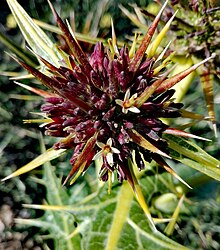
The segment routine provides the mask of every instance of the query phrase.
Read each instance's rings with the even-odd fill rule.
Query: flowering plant
[[[193,135],[171,125],[166,120],[189,118],[199,120],[208,120],[209,118],[185,110],[182,103],[176,102],[173,98],[175,91],[173,87],[183,79],[207,61],[213,60],[215,54],[181,72],[175,74],[175,67],[171,60],[174,54],[169,48],[169,44],[164,48],[160,47],[161,42],[167,33],[175,14],[170,19],[156,37],[152,40],[158,25],[159,21],[168,1],[164,5],[159,12],[143,37],[135,35],[132,45],[118,46],[113,24],[112,25],[112,37],[106,45],[99,41],[90,52],[84,52],[71,29],[68,23],[64,22],[50,3],[49,3],[62,33],[65,43],[65,51],[58,48],[32,20],[17,2],[13,0],[8,3],[18,23],[29,46],[40,62],[38,67],[34,67],[24,60],[11,56],[32,75],[49,89],[45,90],[17,83],[21,86],[43,97],[46,103],[41,106],[41,113],[42,119],[24,121],[41,123],[47,136],[59,137],[59,141],[50,149],[25,166],[3,179],[3,181],[31,170],[59,156],[68,150],[73,150],[70,162],[72,168],[63,183],[65,185],[70,180],[72,185],[81,174],[85,174],[89,168],[95,165],[98,169],[98,177],[101,181],[108,182],[108,190],[110,194],[115,178],[120,183],[128,181],[150,224],[149,231],[156,234],[158,238],[154,242],[157,246],[163,237],[157,232],[155,224],[159,220],[152,218],[143,193],[138,180],[149,164],[153,161],[170,173],[189,188],[191,188],[168,164],[165,159],[174,159],[192,167],[220,181],[219,161],[207,154],[188,138],[207,140],[201,137]],[[127,184],[123,184],[122,194],[129,193]],[[175,243],[168,243],[169,239],[165,239],[168,248],[176,247]],[[113,232],[112,238],[108,238],[108,246],[113,244]],[[135,227],[132,221],[129,221],[130,226]],[[126,199],[119,202],[126,203]],[[123,209],[118,211],[123,214]],[[163,218],[158,222],[164,222]]]

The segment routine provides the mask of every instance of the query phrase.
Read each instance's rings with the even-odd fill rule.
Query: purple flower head
[[[67,60],[63,60],[62,66],[57,67],[40,57],[50,73],[49,76],[23,62],[18,62],[47,87],[49,91],[45,96],[45,104],[40,108],[48,122],[43,124],[47,136],[61,137],[61,140],[54,145],[54,149],[72,149],[73,153],[70,161],[72,168],[64,183],[65,183],[77,173],[84,173],[93,161],[101,160],[100,180],[112,182],[115,172],[119,182],[127,179],[135,190],[134,174],[129,166],[129,162],[136,163],[139,170],[144,169],[145,163],[154,160],[160,165],[167,169],[169,168],[162,157],[170,158],[167,141],[163,137],[163,133],[176,134],[187,137],[187,133],[175,129],[164,123],[162,118],[175,118],[186,115],[182,109],[183,105],[174,101],[173,96],[175,91],[171,88],[198,67],[201,63],[195,65],[188,69],[169,78],[168,74],[172,71],[172,67],[167,68],[167,63],[172,54],[167,52],[167,48],[159,54],[155,52],[158,44],[157,37],[150,53],[150,58],[147,52],[153,35],[157,27],[163,7],[149,28],[138,47],[136,46],[137,38],[136,36],[131,47],[125,46],[118,48],[116,38],[113,31],[113,38],[109,40],[109,45],[105,46],[100,41],[95,45],[91,53],[84,53],[79,44],[68,27],[61,19],[51,5],[58,24],[63,33],[67,49],[70,53]]]

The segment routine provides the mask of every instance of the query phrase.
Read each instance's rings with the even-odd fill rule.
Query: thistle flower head
[[[119,49],[113,28],[113,37],[109,41],[109,46],[105,46],[100,41],[95,45],[91,54],[84,53],[68,26],[62,20],[51,5],[52,10],[63,33],[67,48],[70,53],[61,63],[59,67],[52,64],[43,58],[39,57],[50,73],[46,75],[25,63],[20,61],[19,63],[49,88],[49,93],[38,92],[45,97],[45,104],[40,108],[46,121],[43,125],[46,135],[63,138],[54,145],[54,149],[73,149],[73,154],[70,160],[72,168],[64,184],[76,173],[84,173],[94,160],[101,159],[100,180],[107,181],[115,172],[119,181],[128,180],[133,188],[135,187],[134,176],[128,162],[135,162],[139,170],[143,169],[146,161],[150,162],[154,160],[167,169],[168,168],[162,157],[170,158],[167,141],[163,137],[163,133],[177,134],[187,136],[187,134],[169,127],[160,118],[176,118],[185,115],[182,109],[183,105],[179,103],[175,103],[172,97],[175,91],[171,87],[197,68],[202,62],[168,79],[171,69],[167,68],[167,62],[169,58],[165,57],[166,49],[159,55],[155,53],[159,44],[157,37],[154,46],[154,54],[150,57],[145,53],[158,24],[165,4],[149,28],[136,52],[134,51],[136,40],[130,49],[125,45]]]
[[[129,66],[132,62],[132,58],[129,58],[129,49],[125,47],[118,49],[119,54],[111,54],[108,48],[104,48],[103,43],[97,43],[93,52],[88,58],[89,71],[86,75],[86,70],[83,65],[72,65],[72,68],[62,67],[56,70],[59,76],[54,76],[50,79],[59,86],[56,87],[56,96],[44,98],[47,103],[42,105],[41,109],[53,122],[49,123],[44,126],[47,135],[66,138],[55,144],[55,149],[64,148],[73,148],[74,152],[70,162],[73,166],[84,148],[88,147],[87,154],[85,160],[86,162],[85,169],[90,165],[92,161],[100,157],[104,160],[101,172],[107,174],[101,176],[102,180],[108,180],[108,171],[117,172],[119,180],[128,179],[127,172],[123,170],[126,168],[128,159],[132,157],[132,151],[136,151],[136,161],[140,169],[143,168],[143,160],[151,161],[153,154],[162,154],[166,145],[166,141],[161,138],[162,134],[168,126],[159,119],[163,117],[172,118],[180,116],[180,109],[183,104],[175,104],[171,98],[175,91],[171,90],[165,90],[160,93],[153,93],[143,104],[139,105],[140,98],[142,98],[142,94],[154,84],[159,76],[153,76],[154,59],[149,59],[143,58],[137,70],[135,71],[130,70]],[[94,138],[94,144],[86,146],[87,141],[91,138]],[[148,146],[142,146],[144,140]]]

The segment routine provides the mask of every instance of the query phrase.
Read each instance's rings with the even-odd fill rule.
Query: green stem
[[[129,187],[129,183],[127,182],[123,182],[123,183],[117,197],[117,205],[115,210],[113,219],[111,227],[109,232],[106,246],[105,250],[115,250],[117,247],[118,242],[121,235],[121,232],[123,228],[123,226],[127,219],[130,210],[130,206],[133,198],[133,190]]]

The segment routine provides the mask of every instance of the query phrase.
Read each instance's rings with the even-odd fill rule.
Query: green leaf
[[[170,135],[164,135],[164,138],[168,141],[170,150],[170,154],[168,155],[172,156],[172,158],[177,160],[184,164],[189,166],[215,179],[219,181],[220,181],[220,161],[216,159],[207,153],[194,143],[193,142],[183,138]]]
[[[31,18],[25,11],[19,3],[15,0],[7,0],[7,2],[16,21],[25,39],[31,48],[34,52],[55,65],[55,66],[59,66],[59,62],[62,58],[58,50],[54,44],[44,32],[41,28],[37,26]]]
[[[48,224],[46,229],[45,227],[42,228],[49,230],[55,245],[55,249],[60,250],[80,250],[80,242],[81,238],[79,234],[73,235],[73,237],[69,237],[76,229],[75,223],[76,219],[74,214],[64,211],[63,212],[48,210],[45,214],[42,219],[43,222],[49,222],[49,226]],[[49,163],[44,165],[44,176],[45,184],[47,188],[47,200],[49,205],[56,205],[63,206],[67,202],[69,197],[66,190],[61,186],[61,180],[56,177],[52,167]],[[51,218],[52,220],[48,219]]]
[[[78,206],[77,211],[75,209],[75,215],[82,220],[86,218],[90,221],[85,230],[81,230],[81,234],[83,235],[82,242],[82,249],[91,250],[96,249],[115,250],[130,249],[128,250],[145,249],[156,249],[186,249],[186,248],[176,243],[165,236],[161,233],[152,231],[152,230],[147,219],[139,205],[133,198],[133,191],[126,181],[122,186],[117,187],[113,187],[112,192],[109,196],[107,193],[107,188],[105,187],[101,190],[96,197],[90,200],[89,204],[83,204]],[[155,177],[150,178],[145,178],[141,181],[144,193],[148,197],[154,193],[157,189],[155,182]]]
[[[79,183],[72,187],[71,192],[77,201],[80,196],[81,200],[74,202],[74,199],[67,198],[63,207],[60,206],[59,200],[66,196],[62,194],[62,188],[59,181],[57,181],[55,176],[50,167],[46,169],[50,172],[47,181],[48,197],[50,206],[32,205],[24,205],[27,207],[46,210],[44,218],[44,222],[50,220],[51,227],[48,229],[52,235],[59,239],[65,238],[67,232],[61,222],[67,214],[73,216],[69,219],[71,227],[73,224],[73,219],[78,222],[78,226],[72,234],[74,237],[78,236],[74,241],[80,240],[80,249],[87,250],[94,250],[98,249],[109,250],[122,250],[127,249],[131,250],[142,249],[155,249],[159,250],[172,249],[177,249],[181,250],[188,249],[170,239],[158,231],[153,231],[147,219],[138,203],[133,196],[133,190],[126,181],[121,185],[113,185],[111,194],[107,193],[108,188],[106,184],[95,193],[92,193],[88,196],[84,194],[84,190],[79,191]],[[153,176],[149,177],[144,176],[140,181],[145,198],[149,200],[152,195],[161,189],[161,183],[157,184],[157,177]],[[57,245],[56,249],[64,249]],[[60,199],[54,195],[60,195]],[[83,236],[80,238],[78,232]],[[59,217],[60,223],[57,222]],[[72,200],[71,205],[69,200]],[[57,204],[57,206],[51,204]],[[165,191],[166,189],[163,185]]]
[[[76,229],[75,222],[76,220],[74,215],[64,210],[61,214],[59,211],[55,211],[51,209],[50,211],[49,209],[39,221],[43,222],[42,228],[49,231],[53,240],[55,245],[55,249],[62,250],[80,250],[80,240],[81,238],[79,234],[75,234],[71,237],[69,237]],[[47,192],[47,201],[49,206],[54,205],[62,207],[69,199],[67,192],[61,184],[61,180],[55,176],[54,170],[49,161],[44,164],[44,171],[43,178]],[[43,139],[41,136],[41,149],[43,154],[47,152],[44,145]],[[38,226],[36,220],[34,220],[33,223],[34,226]]]

